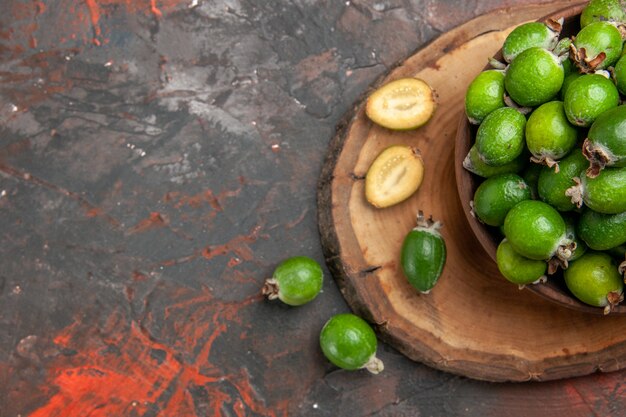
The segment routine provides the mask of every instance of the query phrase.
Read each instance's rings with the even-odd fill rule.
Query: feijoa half
[[[368,117],[373,121],[381,126],[394,130],[406,130],[418,128],[430,120],[436,109],[436,95],[428,83],[421,79],[415,78],[403,78],[389,82],[376,90],[367,99],[365,110]]]

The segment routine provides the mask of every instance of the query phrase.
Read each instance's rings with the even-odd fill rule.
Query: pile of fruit
[[[473,144],[463,163],[465,168],[482,179],[471,203],[472,214],[503,237],[497,249],[497,264],[502,275],[510,281],[521,286],[545,281],[547,276],[562,268],[565,285],[575,297],[587,304],[603,308],[606,314],[623,299],[626,245],[626,106],[624,102],[626,95],[626,2],[622,0],[591,0],[580,15],[580,27],[572,37],[561,35],[563,20],[526,23],[513,29],[502,46],[502,61],[490,59],[490,68],[477,75],[466,91],[465,107],[468,120],[476,126]]]

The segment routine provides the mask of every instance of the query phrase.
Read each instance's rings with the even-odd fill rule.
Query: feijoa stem
[[[626,284],[626,261],[625,259],[618,267],[618,272],[624,277],[624,281]]]
[[[606,165],[612,161],[611,157],[603,147],[597,146],[592,143],[587,137],[583,143],[582,148],[582,152],[585,157],[589,160],[590,164],[589,168],[586,171],[586,175],[591,178],[597,177],[602,169],[604,169]]]
[[[373,374],[377,374],[383,371],[384,370],[384,366],[383,362],[374,355],[372,355],[368,361],[363,367]]]
[[[607,294],[608,305],[604,307],[604,309],[603,313],[606,315],[610,313],[618,304],[624,300],[624,295],[619,293],[615,291],[612,291]]]
[[[277,280],[273,278],[268,278],[265,282],[262,289],[262,294],[267,297],[268,300],[274,300],[278,298],[279,288],[279,286]]]
[[[583,203],[583,187],[581,181],[579,177],[574,177],[573,180],[576,184],[565,191],[565,195],[571,198],[571,202],[576,205],[577,209],[581,207]]]
[[[412,230],[421,230],[429,232],[433,234],[439,235],[439,229],[444,225],[438,221],[434,221],[432,217],[426,218],[422,210],[419,210],[417,214],[417,226]]]
[[[554,168],[554,173],[559,173],[560,169],[559,168],[558,161],[556,161],[552,158],[548,156],[543,156],[543,155],[539,157],[533,156],[530,158],[531,162],[537,163],[538,164],[545,165],[550,168]]]

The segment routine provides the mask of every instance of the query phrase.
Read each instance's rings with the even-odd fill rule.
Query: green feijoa
[[[587,137],[583,143],[582,149],[585,156],[590,161],[590,166],[586,173],[589,176],[594,177],[606,166],[622,167],[626,166],[626,105],[622,105],[606,111],[599,115],[589,130]]]
[[[626,212],[614,214],[607,214],[599,213],[590,209],[586,209],[582,214],[578,223],[577,230],[579,236],[591,249],[598,250],[607,250],[626,243]]]
[[[567,189],[566,195],[571,197],[571,201],[579,207],[583,204],[589,208],[600,213],[611,214],[617,214],[626,211],[626,167],[620,168],[604,168],[597,176],[592,178],[586,175],[584,170],[575,180],[577,184]]]
[[[590,23],[578,32],[572,44],[570,57],[581,71],[587,73],[597,70],[607,68],[616,63],[620,56],[622,51],[622,37],[620,32],[612,23],[599,21]]]
[[[571,240],[567,239],[565,222],[557,210],[548,204],[537,200],[523,200],[510,210],[505,218],[504,231],[506,237],[516,251],[521,255],[528,258],[538,260],[549,260],[555,256],[566,262],[571,256]]]
[[[547,263],[543,260],[534,260],[524,257],[515,251],[507,239],[503,239],[497,248],[496,257],[498,269],[507,280],[513,283],[518,284],[521,288],[526,285],[545,281],[546,277]]]
[[[432,220],[432,218],[426,219],[420,210],[417,217],[417,226],[408,233],[403,242],[400,259],[402,269],[409,283],[420,292],[427,293],[435,286],[443,270],[446,260],[446,247],[445,242],[439,231],[442,223]]]
[[[616,87],[608,78],[600,74],[585,74],[572,81],[567,90],[564,97],[564,109],[569,122],[577,126],[590,126],[598,116],[607,110],[618,106],[619,102],[619,94]]]
[[[572,262],[564,272],[565,283],[574,296],[584,303],[598,307],[605,307],[605,314],[609,313],[614,306],[622,300],[624,283],[616,265],[608,254],[600,252],[589,251],[580,258],[574,262]]]
[[[368,323],[354,314],[345,313],[335,315],[328,320],[320,332],[320,346],[326,358],[335,365],[343,369],[354,370],[365,368],[372,373],[377,374],[384,369],[382,361],[376,357],[377,341],[375,333]]]
[[[514,160],[521,154],[524,149],[524,132],[526,121],[525,117],[518,111],[509,107],[504,107],[495,110],[488,115],[478,129],[476,136],[476,144],[479,156],[486,164],[494,166],[504,165]]]
[[[528,159],[527,155],[523,152],[516,158],[512,161],[506,164],[498,166],[493,166],[487,165],[480,157],[476,145],[472,145],[463,162],[463,167],[469,171],[479,176],[486,178],[492,177],[492,176],[505,173],[515,173],[521,171],[526,166]]]
[[[554,166],[558,160],[569,153],[576,144],[578,133],[576,128],[570,124],[565,114],[563,103],[560,101],[552,101],[543,104],[533,111],[527,121],[525,132],[526,145],[533,156],[531,160],[536,163],[545,164],[550,167]]]
[[[575,243],[575,247],[568,261],[573,261],[579,258],[587,251],[588,247],[585,241],[581,239],[577,231],[577,229],[579,218],[578,213],[568,212],[570,213],[563,213],[563,217],[566,224],[566,237]]]
[[[588,164],[580,149],[576,148],[558,163],[558,171],[547,166],[542,168],[538,181],[538,196],[545,202],[551,205],[561,212],[573,210],[577,207],[566,194],[567,189],[576,184],[573,178],[577,177],[580,173]]]
[[[558,57],[551,52],[542,48],[536,47],[532,47],[522,52],[514,59],[506,70],[505,79],[505,89],[513,100],[518,104],[522,106],[531,107],[537,106],[554,98],[561,89],[564,78],[564,69]]]
[[[275,268],[272,278],[266,279],[263,289],[263,293],[269,300],[279,299],[286,304],[293,306],[298,306],[311,301],[318,295],[322,287],[323,277],[323,273],[319,264],[314,260],[305,256],[294,256],[283,261]]]
[[[618,90],[621,94],[626,95],[626,55],[622,55],[616,64],[613,70],[613,76]]]
[[[482,182],[476,189],[472,203],[473,214],[484,223],[491,226],[499,226],[503,224],[508,211],[521,201],[531,199],[530,189],[524,180],[516,174],[501,174],[489,178]]]
[[[525,50],[531,47],[540,47],[546,49],[553,49],[557,42],[560,31],[560,28],[552,28],[545,23],[541,22],[529,22],[520,25],[511,31],[503,43],[502,50],[503,57],[508,64],[518,55]]]
[[[502,71],[496,70],[487,70],[480,73],[470,84],[465,96],[465,108],[467,117],[472,124],[480,124],[487,115],[497,109],[505,106],[504,97],[504,75]]]
[[[601,21],[620,22],[625,22],[625,12],[623,0],[591,0],[584,8],[580,16],[580,26],[583,28],[593,22]]]
[[[574,63],[573,63],[571,59],[567,58],[561,62],[564,70],[564,75],[566,78],[573,73],[577,73],[577,70]]]
[[[584,74],[579,73],[576,71],[569,74],[568,73],[565,77],[559,94],[559,97],[563,100],[568,89],[572,82]]]
[[[543,167],[542,165],[531,163],[525,169],[522,173],[522,177],[528,185],[531,192],[531,199],[539,199],[538,192],[538,179]]]

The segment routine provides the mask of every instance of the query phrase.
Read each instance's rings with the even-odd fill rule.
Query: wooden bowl
[[[494,262],[496,261],[496,249],[502,238],[498,229],[483,224],[470,214],[470,202],[473,198],[475,190],[484,179],[471,173],[463,168],[462,164],[473,143],[477,127],[470,124],[465,114],[462,115],[457,131],[455,146],[455,171],[458,194],[471,229],[484,249]],[[581,302],[570,293],[563,280],[562,273],[558,272],[557,274],[550,276],[547,283],[525,286],[528,290],[556,303],[562,306],[576,310],[596,314],[603,314],[603,308],[594,307]],[[580,29],[579,22],[580,14],[584,6],[581,5],[561,10],[540,20],[564,18],[564,22],[561,37],[575,35]],[[617,305],[610,314],[617,315],[626,315],[626,305]],[[502,60],[501,50],[495,57]]]

